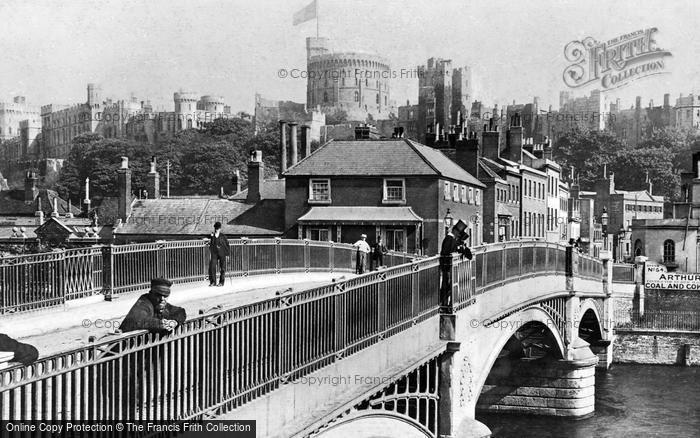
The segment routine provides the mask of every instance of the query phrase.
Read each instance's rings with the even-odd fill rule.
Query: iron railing
[[[64,304],[65,301],[102,293],[109,295],[148,288],[151,279],[160,276],[168,278],[175,283],[186,283],[206,280],[210,255],[207,240],[174,241],[121,245],[101,245],[42,254],[0,258],[0,313],[28,311]],[[352,245],[302,240],[262,239],[258,240],[236,239],[229,241],[231,256],[227,258],[227,277],[243,277],[251,275],[303,272],[355,272],[355,249]],[[415,256],[404,253],[391,252],[384,257],[385,266],[395,266],[409,261]]]
[[[692,311],[681,311],[677,310],[665,311],[660,310],[654,311],[646,311],[642,315],[637,311],[629,311],[617,310],[615,313],[615,321],[623,321],[616,323],[615,328],[622,328],[650,329],[671,330],[690,330],[695,331],[700,330],[700,312]]]
[[[440,265],[438,256],[413,261],[339,282],[197,317],[187,321],[170,335],[162,337],[144,332],[135,332],[43,358],[28,366],[17,365],[0,371],[0,418],[20,418],[27,420],[117,419],[122,420],[178,420],[203,418],[224,413],[277,388],[411,327],[438,314],[440,307]],[[474,260],[452,260],[452,304],[466,308],[474,295],[516,279],[540,275],[565,275],[574,269],[566,264],[571,258],[572,248],[541,242],[517,242],[476,247]],[[326,266],[350,268],[352,247],[301,242],[291,254],[284,252],[285,242],[272,241],[260,247],[269,257],[257,265],[240,266],[236,272],[267,272],[271,269],[282,271],[292,265],[281,263],[281,255],[293,258],[309,270]],[[139,246],[135,259],[120,259],[112,246],[110,255],[119,271],[110,273],[118,287],[141,286],[144,277],[137,272],[119,277],[121,270],[140,269],[139,263],[160,263],[160,268],[183,281],[196,277],[188,267],[170,266],[184,263],[182,248],[202,249],[202,243],[178,243],[165,259],[157,253],[165,248],[153,243]],[[250,261],[246,254],[255,246],[241,241],[239,259]],[[398,254],[389,263],[401,261]],[[516,262],[520,265],[517,269],[509,265]]]
[[[0,412],[3,418],[70,420],[75,419],[155,419],[164,420],[197,418],[227,411],[270,391],[289,381],[314,371],[437,314],[439,274],[438,259],[434,257],[380,271],[376,271],[348,280],[192,319],[166,337],[140,332],[44,358],[27,367],[18,366],[0,371]]]

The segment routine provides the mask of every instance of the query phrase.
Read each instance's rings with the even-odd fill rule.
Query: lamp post
[[[608,217],[607,208],[603,206],[603,211],[601,215],[601,222],[604,244],[604,249],[607,250],[608,246],[607,247],[608,241]]]
[[[626,231],[622,224],[618,232],[617,240],[618,244],[618,248],[617,261],[619,262],[623,262],[623,240],[625,239]]]
[[[446,214],[444,218],[445,230],[445,236],[448,234],[453,225],[453,221],[454,219],[449,208],[448,208],[446,212]]]

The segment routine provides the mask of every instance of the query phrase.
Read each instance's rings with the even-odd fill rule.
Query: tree
[[[554,147],[553,154],[554,160],[565,168],[575,167],[583,189],[593,190],[596,181],[601,178],[604,165],[614,163],[618,153],[625,146],[612,134],[605,131],[586,131],[577,129],[565,133],[557,142]]]
[[[348,116],[346,111],[340,109],[336,109],[331,113],[326,115],[326,125],[331,125],[344,124],[348,122]]]
[[[658,195],[663,195],[668,199],[678,199],[680,194],[680,176],[673,164],[673,154],[671,150],[665,147],[655,147],[644,146],[635,148],[629,147],[619,153],[610,169],[615,172],[616,185],[621,189],[638,190],[645,188],[645,182],[647,173],[653,184],[653,194]]]
[[[79,202],[84,193],[85,178],[90,178],[90,191],[91,197],[99,198],[118,195],[116,172],[123,156],[129,157],[129,166],[132,171],[132,187],[136,190],[146,189],[146,175],[150,169],[151,149],[138,142],[121,139],[104,139],[98,135],[86,134],[75,138],[70,152],[60,174],[57,190],[62,197],[68,197]]]

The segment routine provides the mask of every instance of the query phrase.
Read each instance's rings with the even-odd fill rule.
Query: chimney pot
[[[128,157],[122,156],[121,159],[121,169],[128,169]]]

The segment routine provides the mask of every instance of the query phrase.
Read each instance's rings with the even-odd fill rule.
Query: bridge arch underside
[[[397,414],[381,412],[366,412],[347,419],[315,436],[319,438],[344,438],[348,437],[361,438],[393,438],[397,437],[408,438],[419,438],[434,437],[431,434],[413,420]]]
[[[484,370],[489,372],[482,375],[479,397],[476,403],[476,412],[480,414],[511,413],[558,416],[582,416],[594,412],[595,365],[598,361],[585,344],[578,346],[587,350],[587,359],[568,360],[567,349],[564,342],[566,328],[557,324],[546,311],[539,307],[533,307],[504,319],[494,331],[499,338],[493,341],[494,348],[485,364]],[[592,327],[598,321],[587,317],[584,333],[600,336]]]

